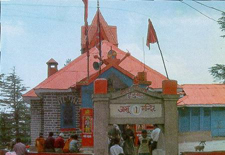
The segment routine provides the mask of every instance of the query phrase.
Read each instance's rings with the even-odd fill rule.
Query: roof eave
[[[38,97],[24,96],[23,97],[24,102],[28,103],[29,104],[30,104],[31,100],[37,101],[41,99]]]
[[[42,94],[47,93],[67,93],[72,92],[75,90],[71,88],[67,89],[54,89],[42,88],[40,89],[34,89],[36,94],[37,94],[38,97],[42,97]]]
[[[181,105],[177,105],[177,107],[181,107],[179,108],[184,107],[225,107],[225,103],[221,103],[223,104],[200,104],[186,105],[187,104]]]

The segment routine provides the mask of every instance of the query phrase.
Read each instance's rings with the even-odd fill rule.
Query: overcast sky
[[[220,29],[218,23],[204,16],[195,10],[184,4],[178,1],[152,1],[130,0],[100,0],[100,8],[103,15],[108,24],[117,26],[119,47],[125,51],[129,50],[131,54],[139,60],[143,61],[143,37],[146,42],[148,22],[148,18],[150,18],[155,28],[164,56],[170,78],[177,80],[179,84],[190,84],[215,83],[208,69],[215,64],[225,64],[225,38],[220,37],[223,33]],[[81,35],[80,28],[84,23],[83,19],[84,7],[82,0],[11,0],[2,2],[1,22],[2,24],[2,42],[1,46],[2,50],[1,72],[8,74],[15,65],[16,71],[26,86],[33,88],[47,77],[47,67],[46,63],[50,58],[54,58],[59,64],[59,70],[63,67],[67,59],[76,59],[80,54],[80,42]],[[157,44],[153,44],[150,51],[144,45],[146,64],[152,68],[165,75],[163,66]],[[203,6],[193,1],[185,1],[185,2],[211,18],[218,20],[221,16],[221,12]],[[225,2],[213,1],[208,2],[200,1],[202,3],[221,10],[225,11]],[[88,21],[90,24],[96,11],[96,0],[89,1],[89,16]]]

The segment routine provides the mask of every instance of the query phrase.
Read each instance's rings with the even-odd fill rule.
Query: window
[[[200,129],[200,108],[192,108],[191,111],[191,131],[199,131]]]
[[[67,102],[61,104],[61,127],[62,129],[69,128],[76,128],[75,110],[75,104],[74,104],[69,100],[65,101]]]
[[[185,132],[190,131],[190,112],[189,108],[180,108],[179,111],[179,131],[181,132]]]
[[[209,108],[204,108],[203,111],[203,130],[207,131],[211,129],[211,109]]]

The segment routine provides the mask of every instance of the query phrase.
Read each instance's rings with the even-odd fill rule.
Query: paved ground
[[[204,150],[205,152],[212,151],[225,151],[225,140],[215,140],[213,141],[208,141],[204,142],[206,143]],[[198,143],[200,142],[189,142],[185,143],[180,143],[179,146],[179,152],[195,152],[195,151],[194,147],[200,144]],[[92,151],[85,151],[86,153],[90,153]]]
[[[213,141],[208,141],[204,142],[206,143],[204,150],[205,152],[216,151],[225,151],[225,140],[215,140]],[[179,152],[195,152],[195,151],[194,147],[200,144],[198,143],[200,142],[189,142],[185,143],[180,143],[179,146]],[[89,153],[93,152],[89,150],[88,151],[84,151],[85,153]]]
[[[225,151],[225,140],[216,140],[212,141],[208,141],[204,142],[206,143],[204,150],[205,151]],[[193,152],[191,151],[195,152],[195,151],[194,147],[200,144],[198,143],[200,142],[190,142],[186,143],[180,143],[179,146],[179,152]]]

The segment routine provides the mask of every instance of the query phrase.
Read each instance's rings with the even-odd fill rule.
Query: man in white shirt
[[[119,146],[120,140],[116,138],[114,141],[115,144],[110,148],[110,155],[116,155],[123,154],[124,153],[122,148],[123,147]]]
[[[162,130],[159,129],[157,124],[152,125],[154,126],[154,129],[151,134],[151,138],[153,142],[151,146],[151,149],[152,151],[157,148],[157,143],[159,138],[160,132]]]

